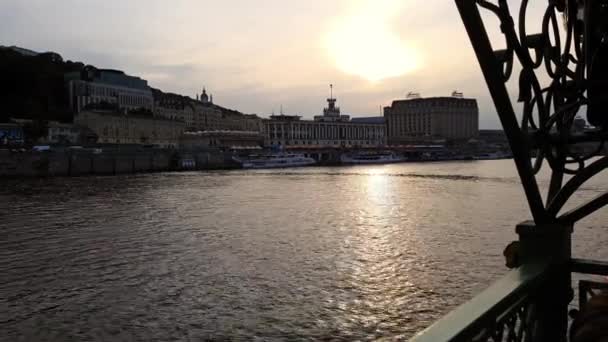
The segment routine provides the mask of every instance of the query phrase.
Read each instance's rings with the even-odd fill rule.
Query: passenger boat
[[[351,165],[360,164],[374,164],[395,163],[408,161],[406,157],[399,156],[393,153],[387,152],[385,153],[350,153],[342,154],[340,158],[342,164],[347,164]]]
[[[243,169],[249,169],[283,168],[308,166],[316,164],[315,159],[300,154],[288,153],[274,153],[276,154],[256,155],[252,155],[245,159],[240,160]]]

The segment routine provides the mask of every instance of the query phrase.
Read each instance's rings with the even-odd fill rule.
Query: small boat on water
[[[312,165],[316,164],[316,160],[301,154],[287,153],[273,153],[275,154],[257,155],[252,155],[245,159],[238,160],[244,169],[255,169],[278,168],[299,167]]]
[[[385,153],[350,153],[342,154],[340,158],[341,163],[350,165],[363,164],[376,164],[395,163],[408,161],[406,157],[399,156],[394,153],[387,152]]]

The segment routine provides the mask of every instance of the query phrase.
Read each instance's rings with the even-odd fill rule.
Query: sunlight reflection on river
[[[515,238],[514,225],[530,216],[511,160],[497,161],[427,163],[331,168],[171,173],[106,177],[89,177],[2,181],[1,208],[0,270],[5,277],[0,289],[9,309],[2,320],[4,339],[91,340],[100,338],[149,341],[217,339],[358,339],[362,340],[406,338],[465,301],[506,272],[501,252],[506,244]],[[606,224],[608,217],[605,210],[577,225],[574,236],[574,253],[577,257],[608,258]],[[593,197],[608,184],[605,176],[586,185],[580,196]],[[546,185],[547,179],[543,174],[541,184]]]

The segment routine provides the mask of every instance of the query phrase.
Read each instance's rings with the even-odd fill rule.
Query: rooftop
[[[382,124],[385,122],[385,118],[382,116],[371,116],[369,117],[353,117],[351,118],[351,122],[358,123],[363,123],[378,124]]]
[[[392,104],[399,103],[416,103],[437,102],[449,103],[462,102],[476,102],[476,98],[469,98],[449,96],[441,96],[437,97],[425,97],[413,98],[394,100]]]
[[[257,131],[249,131],[227,130],[206,130],[204,131],[194,131],[186,132],[182,133],[185,135],[194,136],[199,136],[220,135],[260,135],[261,133]]]
[[[269,117],[272,120],[284,120],[297,121],[301,119],[301,116],[295,115],[288,115],[282,114],[276,115],[274,114]]]

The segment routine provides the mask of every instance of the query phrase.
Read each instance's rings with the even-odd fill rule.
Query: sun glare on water
[[[397,34],[391,30],[390,23],[394,16],[398,15],[401,8],[401,1],[389,0],[377,0],[375,1],[366,1],[351,14],[342,19],[338,20],[325,37],[325,46],[336,67],[347,74],[356,75],[373,82],[392,77],[403,75],[417,68],[418,64],[415,52],[405,44]]]

